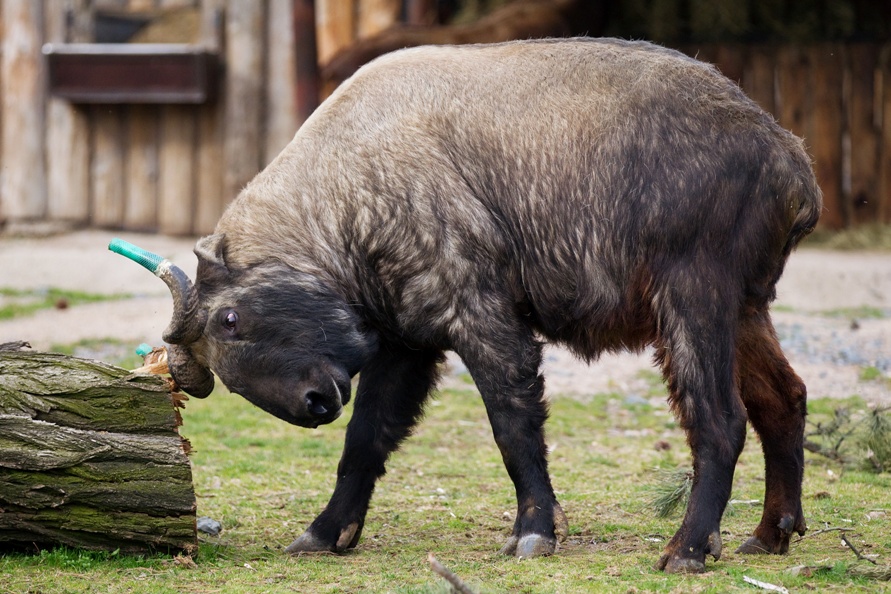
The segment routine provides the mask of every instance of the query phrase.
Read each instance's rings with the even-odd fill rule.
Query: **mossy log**
[[[189,459],[189,444],[178,432],[183,395],[171,391],[170,381],[158,376],[138,374],[99,362],[56,354],[0,349],[0,549],[42,548],[61,544],[77,548],[140,553],[163,551],[193,553],[197,548],[196,503]]]

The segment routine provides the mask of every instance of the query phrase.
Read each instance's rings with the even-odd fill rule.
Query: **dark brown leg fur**
[[[806,527],[801,505],[801,489],[803,474],[803,438],[806,410],[806,388],[789,364],[780,347],[772,324],[767,312],[758,312],[743,319],[740,328],[737,350],[737,370],[741,396],[747,411],[749,419],[761,439],[765,460],[766,492],[762,519],[754,533],[737,551],[741,553],[786,553],[792,531],[804,534]]]

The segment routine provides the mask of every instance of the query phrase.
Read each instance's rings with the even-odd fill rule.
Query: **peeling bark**
[[[178,434],[183,394],[171,393],[168,381],[158,376],[138,375],[100,362],[46,353],[0,350],[0,549],[45,547],[60,544],[78,548],[139,553],[158,551],[196,551],[197,545],[195,518],[196,503],[188,456],[189,443]]]

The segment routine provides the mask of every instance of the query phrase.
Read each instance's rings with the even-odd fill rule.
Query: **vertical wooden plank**
[[[295,134],[297,127],[294,87],[296,83],[295,50],[295,43],[292,12],[293,6],[292,0],[269,0],[267,19],[267,58],[265,94],[266,105],[265,116],[265,128],[262,164],[266,165],[288,144]]]
[[[301,125],[313,112],[319,104],[320,96],[320,79],[317,47],[315,5],[314,0],[293,0],[293,26],[295,42],[295,87],[294,92],[297,123]]]
[[[336,52],[352,42],[355,36],[355,13],[354,0],[316,0],[316,6],[318,57],[321,64],[326,64]]]
[[[185,235],[191,233],[193,214],[193,203],[195,195],[195,142],[197,131],[197,116],[194,106],[169,105],[162,108],[161,115],[158,184],[158,228],[161,233],[173,235]]]
[[[811,135],[808,142],[815,162],[815,172],[824,197],[824,207],[819,226],[832,229],[838,229],[848,226],[849,220],[844,204],[842,181],[843,169],[842,163],[843,103],[842,97],[843,77],[843,47],[839,44],[822,43],[809,48],[812,77],[809,87],[813,100]]]
[[[200,110],[198,119],[197,146],[196,204],[192,232],[201,235],[212,233],[223,211],[225,202],[223,196],[223,145],[225,125],[225,94],[221,92],[215,103],[203,106]],[[223,24],[225,0],[203,0],[201,7],[202,13],[202,43],[205,47],[218,51],[222,60],[225,56],[225,39],[223,33]]]
[[[850,73],[849,98],[847,105],[851,151],[850,174],[850,198],[853,210],[853,225],[877,221],[878,216],[878,166],[879,162],[878,155],[879,137],[876,122],[875,97],[875,76],[878,59],[878,48],[875,44],[855,43],[848,46],[848,66]]]
[[[808,119],[811,111],[810,106],[809,71],[809,55],[800,47],[796,45],[786,45],[778,49],[776,77],[777,93],[776,115],[781,125],[807,141],[810,134],[808,127]]]
[[[77,223],[86,222],[89,216],[89,125],[87,109],[77,108],[66,101],[49,96],[47,111],[47,173],[48,195],[47,213],[49,218]],[[75,28],[76,33],[69,38],[68,31],[67,14],[89,15],[89,6],[87,0],[44,0],[44,9],[46,20],[46,39],[51,42],[88,42],[89,27]]]
[[[2,5],[3,0],[0,0],[0,172],[3,171],[4,164],[3,147],[3,135],[4,127],[3,122],[5,114],[4,106],[5,88],[5,84],[6,80],[3,75],[3,65],[4,47],[2,41],[5,37],[5,24],[4,13]],[[5,225],[7,216],[4,210],[4,201],[2,180],[0,180],[0,230]]]
[[[263,91],[262,80],[264,56],[263,52],[265,37],[265,2],[257,2],[250,0],[229,0],[225,26],[226,36],[226,77],[225,86],[226,100],[225,117],[226,125],[223,152],[224,173],[223,194],[226,201],[231,201],[261,167],[261,132],[263,108]]]
[[[126,189],[126,198],[124,214],[124,225],[126,229],[137,231],[155,231],[157,224],[157,207],[158,143],[159,111],[157,106],[149,105],[129,105],[126,111],[127,118],[128,144],[125,181]]]
[[[742,83],[743,90],[766,111],[776,115],[775,92],[775,77],[776,47],[768,45],[754,45],[749,47]]]
[[[38,219],[45,216],[47,205],[46,171],[44,154],[45,144],[45,121],[44,116],[45,100],[41,48],[42,43],[43,17],[42,3],[31,0],[4,0],[2,4],[2,62],[0,66],[0,76],[4,83],[2,102],[2,138],[0,145],[2,153],[3,173],[0,185],[0,204],[5,219],[14,220]]]
[[[884,223],[891,223],[891,43],[887,43],[882,47],[879,68],[881,87],[880,105],[881,109],[881,161],[879,167],[880,174],[879,189],[880,200],[879,209],[880,220]]]
[[[437,11],[436,0],[405,0],[406,23],[413,25],[418,25],[429,26],[437,23]]]
[[[743,47],[739,44],[731,43],[717,45],[715,56],[715,64],[725,76],[741,85],[744,76],[745,64]]]
[[[318,56],[319,64],[325,64],[341,49],[349,45],[355,39],[356,23],[355,5],[354,0],[316,0],[316,13]],[[327,80],[322,86],[321,97],[327,97],[336,87],[336,83]]]
[[[91,109],[90,119],[92,125],[90,171],[91,220],[94,226],[109,228],[118,228],[123,225],[126,196],[125,191],[125,133],[122,107],[100,105]]]
[[[398,21],[402,6],[401,0],[358,0],[358,15],[357,38],[369,37],[388,28]],[[431,13],[435,20],[435,10]],[[426,19],[426,15],[418,15],[422,18]]]

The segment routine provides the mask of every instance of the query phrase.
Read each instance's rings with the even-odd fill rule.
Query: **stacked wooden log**
[[[157,376],[133,373],[100,362],[47,353],[12,350],[0,348],[0,549],[41,548],[61,544],[78,548],[139,553],[162,551],[194,553],[197,549],[195,497],[188,454],[190,445],[178,432],[183,395],[171,391],[170,380]]]

